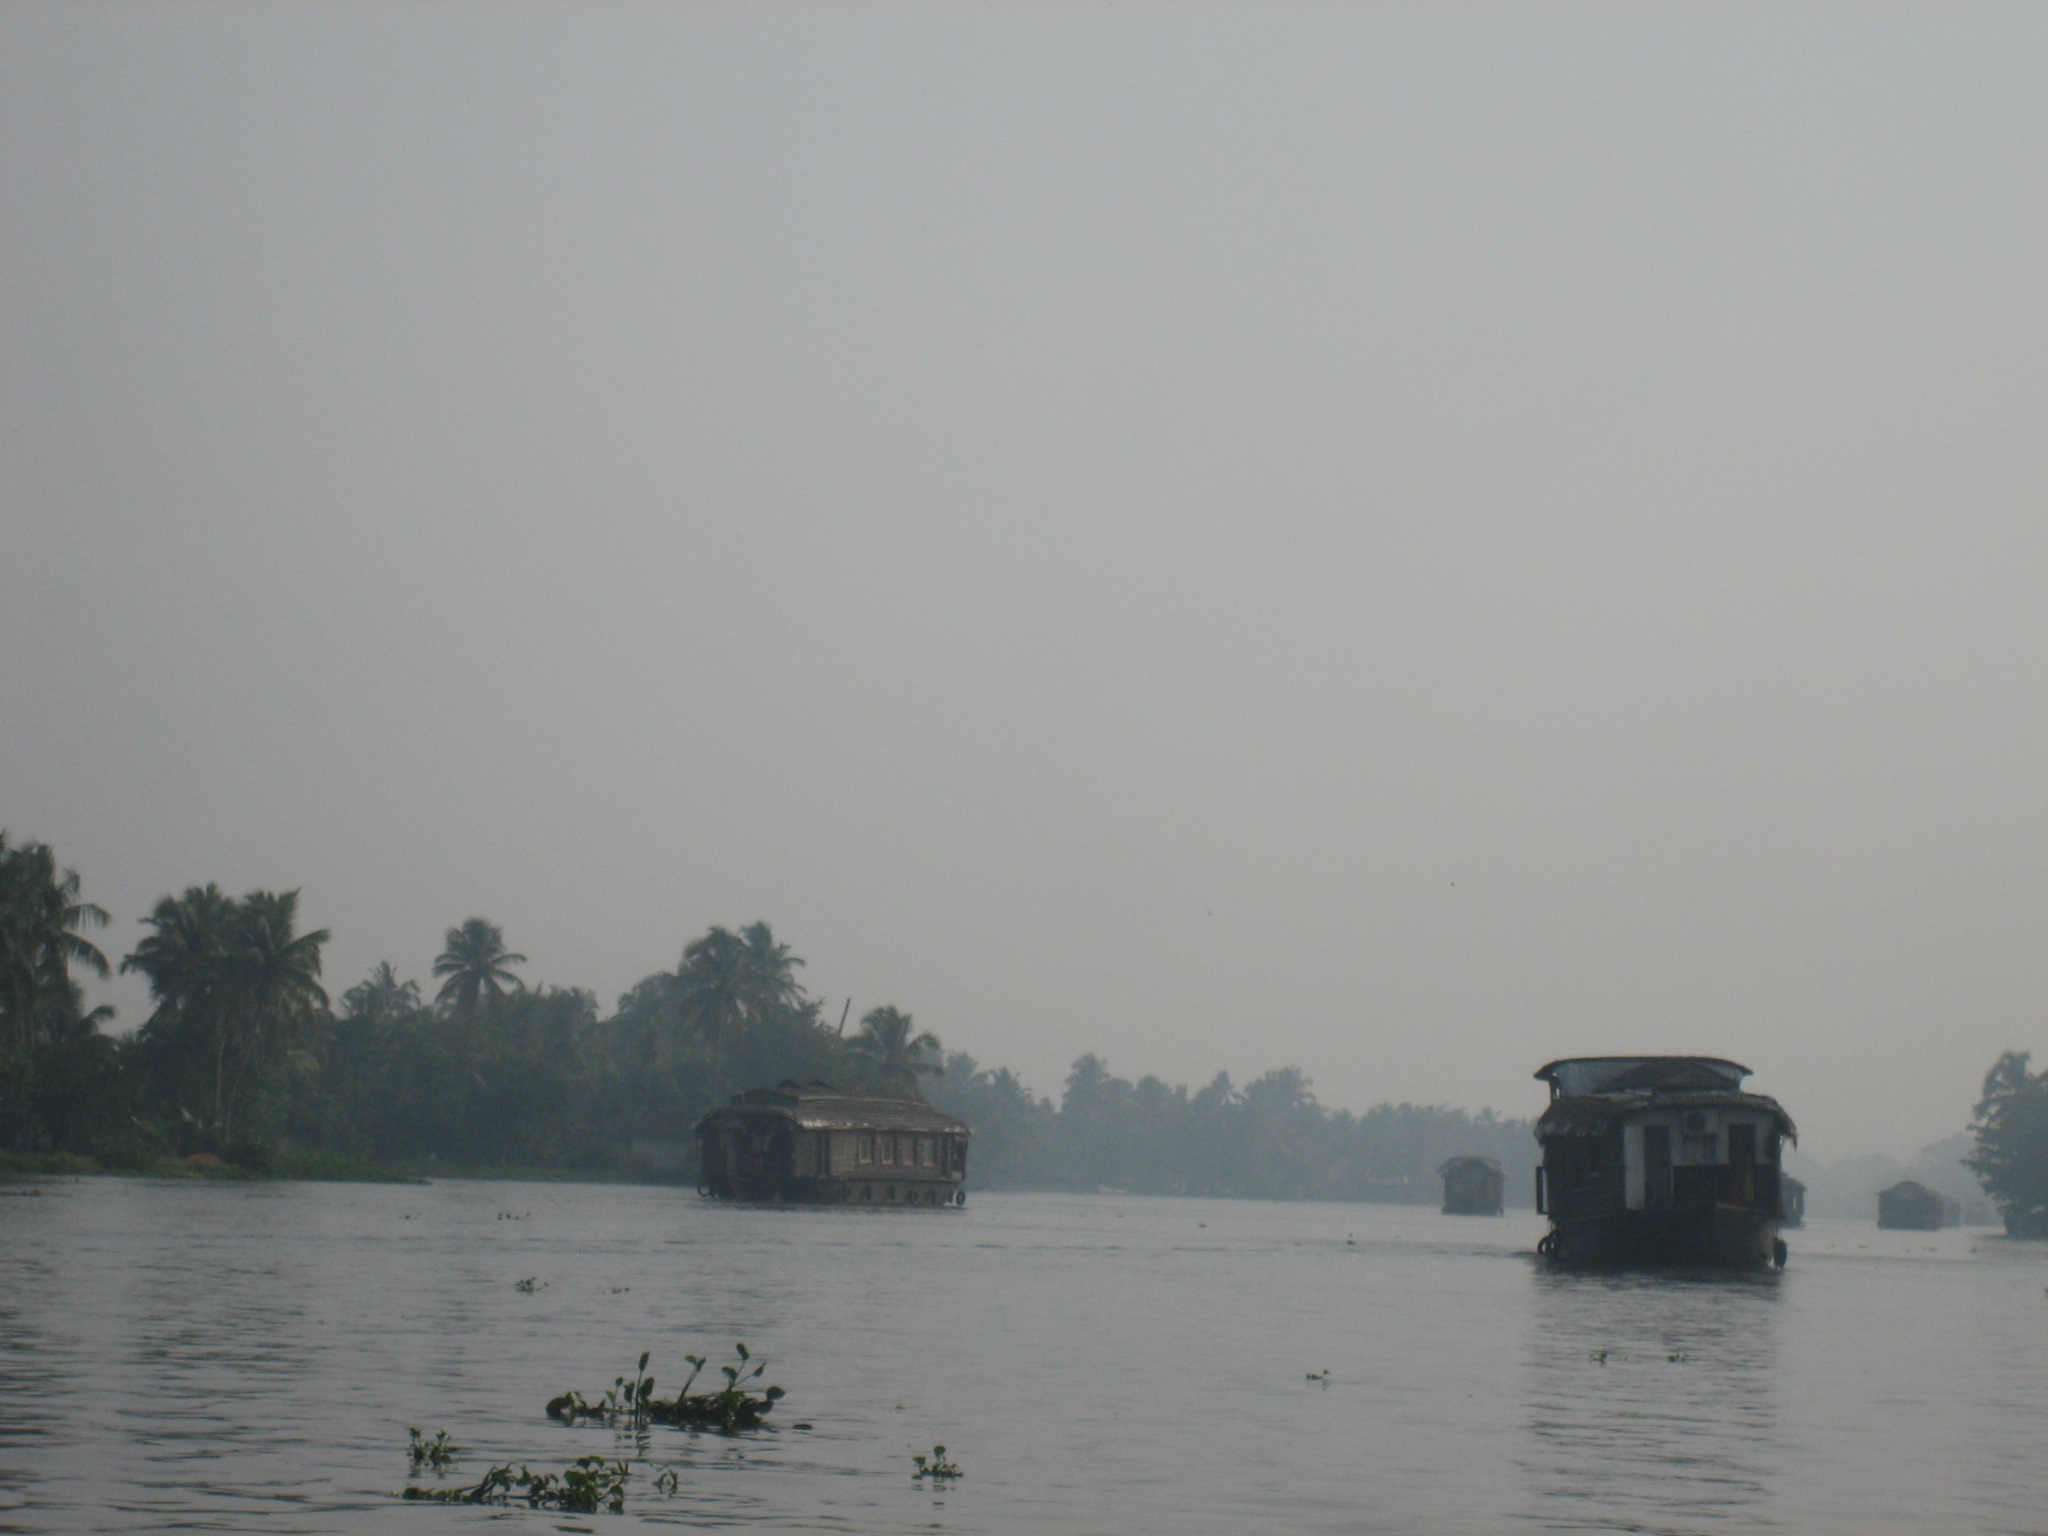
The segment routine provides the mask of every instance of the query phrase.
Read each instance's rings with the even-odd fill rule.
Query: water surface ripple
[[[672,1188],[449,1182],[420,1186],[177,1183],[105,1179],[0,1185],[0,1531],[422,1532],[505,1524],[540,1531],[683,1525],[879,1533],[1538,1532],[2048,1533],[2048,1249],[1977,1232],[1906,1234],[1824,1220],[1793,1236],[1793,1268],[1760,1278],[1555,1275],[1531,1258],[1536,1218],[1458,1219],[1410,1208],[1041,1195],[980,1196],[961,1213],[730,1208]],[[686,1352],[722,1354],[736,1338],[767,1354],[788,1393],[776,1432],[730,1441],[661,1429],[633,1438],[548,1422],[541,1405],[560,1389],[599,1390],[649,1348],[658,1380],[673,1387]],[[640,1484],[623,1518],[401,1504],[407,1426],[447,1430],[472,1451],[457,1476],[500,1458],[554,1467],[597,1450],[676,1467],[673,1498]],[[943,1441],[968,1475],[942,1492],[912,1482],[910,1455]]]

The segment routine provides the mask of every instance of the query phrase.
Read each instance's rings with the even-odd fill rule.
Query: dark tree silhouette
[[[389,961],[378,963],[362,982],[344,992],[342,999],[343,1016],[351,1020],[387,1021],[413,1014],[421,1008],[421,997],[418,983],[410,980],[401,981]]]
[[[2002,1212],[2009,1235],[2048,1239],[2048,1071],[2030,1072],[2030,1052],[2009,1051],[2001,1055],[1987,1075],[1971,1129],[1977,1150],[1967,1161]]]
[[[777,1018],[801,1011],[806,1000],[794,973],[802,964],[786,945],[776,942],[768,923],[756,921],[737,934],[717,925],[686,946],[670,992],[682,1028],[713,1054],[730,1052],[746,1037]]]
[[[5,831],[0,831],[0,1017],[5,1023],[0,1047],[19,1053],[31,1052],[82,1020],[70,970],[76,965],[104,978],[110,972],[105,955],[80,932],[107,924],[108,913],[80,897],[81,881],[75,870],[60,870],[49,846],[34,842],[9,848]]]
[[[939,1058],[941,1047],[938,1038],[929,1032],[915,1033],[912,1016],[889,1004],[869,1011],[862,1017],[857,1034],[848,1042],[848,1049],[873,1087],[892,1093],[921,1096],[920,1079],[944,1074]]]
[[[486,1003],[493,1003],[524,986],[511,967],[526,963],[527,956],[508,950],[501,928],[483,917],[473,917],[446,932],[443,951],[434,961],[431,974],[443,980],[435,1001],[458,1018],[472,1020]]]
[[[251,1069],[276,1052],[328,1001],[318,981],[328,930],[297,933],[298,892],[253,891],[237,902],[211,884],[161,899],[144,924],[152,930],[123,961],[121,969],[145,974],[157,1007],[144,1032],[173,1056],[211,1056],[210,1132],[222,1146],[232,1140],[235,1109]]]

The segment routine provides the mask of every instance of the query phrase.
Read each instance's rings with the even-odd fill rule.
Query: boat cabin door
[[[1646,1124],[1641,1129],[1644,1167],[1644,1206],[1649,1209],[1669,1209],[1673,1202],[1671,1127],[1667,1124]]]
[[[1726,1131],[1729,1169],[1728,1180],[1728,1198],[1733,1203],[1747,1206],[1756,1204],[1756,1127],[1749,1124],[1730,1124]]]

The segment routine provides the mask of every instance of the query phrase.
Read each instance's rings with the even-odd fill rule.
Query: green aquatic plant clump
[[[757,1394],[749,1385],[763,1376],[768,1362],[755,1359],[744,1342],[736,1344],[736,1363],[718,1367],[726,1382],[720,1390],[695,1395],[690,1390],[707,1364],[706,1356],[685,1356],[693,1370],[674,1399],[654,1397],[655,1378],[646,1371],[650,1353],[643,1352],[631,1377],[621,1375],[595,1404],[573,1390],[557,1396],[545,1406],[548,1416],[566,1424],[590,1420],[637,1430],[656,1423],[732,1434],[762,1427],[767,1414],[786,1394],[779,1385],[766,1385]]]
[[[446,1429],[439,1431],[429,1440],[418,1427],[409,1427],[408,1433],[410,1441],[408,1450],[410,1469],[416,1473],[424,1469],[439,1472],[445,1471],[457,1461],[465,1448],[455,1444]]]
[[[933,1447],[930,1456],[914,1455],[912,1459],[915,1467],[912,1478],[917,1481],[929,1480],[938,1483],[945,1483],[961,1477],[965,1474],[959,1465],[948,1458],[947,1449],[942,1443]]]
[[[522,1464],[515,1470],[509,1463],[491,1468],[477,1484],[456,1488],[434,1489],[409,1486],[401,1493],[404,1500],[445,1504],[516,1505],[574,1513],[623,1513],[631,1464],[590,1455],[574,1462],[561,1473],[535,1472]]]

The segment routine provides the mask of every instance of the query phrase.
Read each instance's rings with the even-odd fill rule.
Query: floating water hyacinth
[[[428,1440],[417,1427],[410,1427],[408,1433],[410,1438],[409,1451],[410,1470],[416,1473],[424,1469],[440,1472],[453,1465],[463,1452],[463,1448],[455,1444],[445,1429],[439,1431]]]
[[[450,1504],[507,1505],[519,1504],[574,1513],[623,1512],[631,1464],[595,1456],[580,1458],[558,1474],[532,1471],[522,1463],[515,1472],[510,1463],[494,1467],[476,1484],[458,1488],[432,1489],[408,1486],[401,1495],[405,1500]]]
[[[595,1404],[572,1390],[553,1399],[545,1407],[550,1417],[566,1423],[591,1420],[638,1429],[654,1423],[711,1430],[727,1434],[761,1427],[769,1411],[787,1394],[777,1385],[768,1385],[755,1394],[748,1385],[764,1376],[767,1361],[754,1359],[745,1343],[737,1343],[735,1364],[718,1367],[726,1382],[721,1390],[693,1395],[690,1390],[708,1362],[704,1356],[685,1356],[693,1370],[675,1399],[658,1399],[654,1395],[655,1378],[646,1372],[651,1353],[643,1352],[631,1377],[620,1376]]]

